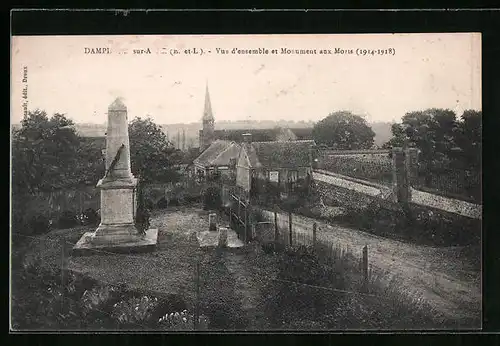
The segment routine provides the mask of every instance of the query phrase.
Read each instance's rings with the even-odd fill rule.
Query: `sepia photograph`
[[[479,331],[482,326],[482,184],[481,33],[414,33],[408,34],[140,35],[11,36],[10,329],[16,332],[45,331],[152,331],[156,332],[307,331]]]

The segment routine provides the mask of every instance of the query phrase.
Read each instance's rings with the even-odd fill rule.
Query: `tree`
[[[457,146],[456,150],[454,152],[454,158],[461,162],[463,168],[473,170],[479,171],[481,166],[482,138],[482,111],[466,110],[462,115],[454,134],[454,139]]]
[[[407,112],[402,118],[402,124],[393,124],[392,129],[393,137],[383,146],[387,148],[396,147],[417,147],[420,151],[419,158],[419,162],[423,163],[428,169],[433,169],[439,167],[445,167],[449,165],[451,160],[454,147],[456,147],[455,140],[457,125],[456,115],[452,110],[432,108],[422,111]]]
[[[353,149],[368,149],[372,147],[374,143],[374,138],[375,134],[364,118],[346,111],[332,113],[316,124],[313,129],[313,137],[317,144],[323,144],[336,149],[352,150]]]
[[[12,171],[13,189],[17,192],[31,192],[58,189],[75,183],[79,173],[77,167],[79,159],[78,157],[79,139],[74,128],[73,122],[62,114],[55,113],[49,120],[46,112],[37,109],[29,113],[22,121],[21,128],[13,132],[12,155]]]
[[[79,179],[77,184],[84,186],[94,185],[105,175],[105,160],[102,153],[102,149],[105,144],[105,138],[80,137],[80,145],[78,149],[78,159],[79,157],[78,165]]]
[[[132,171],[141,178],[142,182],[167,182],[176,181],[180,178],[177,168],[181,161],[182,157],[181,152],[170,145],[165,135],[159,126],[154,123],[150,118],[142,119],[137,116],[129,125],[129,133],[130,147]]]

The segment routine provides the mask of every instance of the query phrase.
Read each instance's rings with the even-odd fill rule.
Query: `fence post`
[[[366,244],[363,248],[363,257],[362,266],[364,281],[364,286],[365,292],[368,288],[368,248]]]
[[[289,241],[291,247],[292,245],[292,234],[293,236],[292,227],[292,213],[290,212],[288,213],[289,229]]]
[[[249,235],[248,240],[252,241],[254,236],[254,226],[252,214],[252,210],[250,204],[248,204],[247,207],[247,221],[249,225],[247,227],[248,232],[249,230]]]
[[[65,252],[66,246],[66,242],[63,238],[63,240],[61,240],[61,269],[60,267],[61,273],[61,293],[63,296],[61,302],[61,308],[63,307],[64,301],[64,294],[65,288],[64,290],[65,282],[65,273],[66,259]]]
[[[275,209],[274,214],[274,218],[275,234],[275,241],[278,241],[279,237],[278,223],[277,218],[277,212]]]
[[[407,204],[410,200],[410,190],[408,182],[407,160],[405,160],[405,152],[402,148],[398,147],[394,147],[392,150],[393,160],[392,166],[393,176],[393,182],[394,194],[397,202],[401,204]]]
[[[247,210],[246,206],[245,205],[244,211],[245,215],[244,232],[244,242],[246,245],[247,239],[248,227]]]
[[[316,242],[316,236],[317,228],[317,224],[315,221],[313,224],[313,246],[315,246]]]
[[[194,329],[197,330],[200,316],[199,311],[199,303],[200,297],[199,298],[200,285],[200,277],[199,268],[200,264],[199,262],[199,258],[198,257],[196,264],[195,278],[196,294],[196,304],[194,314]]]
[[[238,198],[238,217],[240,221],[241,219],[241,201],[239,197]]]
[[[416,148],[407,148],[406,150],[405,161],[405,167],[407,172],[408,178],[408,183],[409,187],[415,186],[417,185],[418,177],[418,149]],[[411,195],[410,193],[410,197],[411,199]]]

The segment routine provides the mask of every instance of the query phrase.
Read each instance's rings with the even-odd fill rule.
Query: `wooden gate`
[[[223,194],[227,199],[228,203],[224,203],[226,212],[228,214],[230,226],[237,232],[238,238],[244,242],[251,240],[251,206],[247,194],[240,189],[232,187],[234,188],[227,188]]]

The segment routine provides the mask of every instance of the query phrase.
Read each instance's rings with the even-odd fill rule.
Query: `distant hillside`
[[[282,120],[275,121],[271,120],[266,120],[262,121],[222,121],[216,122],[215,127],[217,130],[254,129],[271,129],[277,127],[291,128],[295,129],[304,128],[310,128],[314,126],[314,122],[308,122],[302,121],[298,122]],[[182,146],[182,137],[184,132],[186,148],[195,147],[199,147],[199,131],[202,127],[202,123],[190,123],[186,124],[180,123],[175,124],[164,124],[160,125],[162,129],[172,143],[176,146]],[[105,136],[106,128],[106,124],[99,124],[81,123],[75,125],[77,133],[83,137],[100,137]],[[375,122],[370,124],[375,134],[375,145],[380,146],[386,142],[392,137],[391,130],[392,123],[386,122]],[[19,128],[21,124],[12,124],[12,128]]]
[[[374,144],[377,146],[381,146],[388,141],[389,141],[392,136],[391,129],[392,123],[386,122],[375,122],[370,124],[369,124],[374,132],[375,132]]]
[[[262,121],[215,121],[215,129],[218,130],[256,129],[272,129],[276,127],[301,128],[311,128],[315,123],[302,121],[298,122],[281,120],[277,121],[266,120]],[[182,146],[182,140],[183,132],[184,130],[186,141],[186,147],[199,147],[199,130],[202,129],[202,122],[194,123],[184,124],[180,123],[174,124],[165,124],[161,125],[162,129],[166,133],[169,140],[176,146]]]

